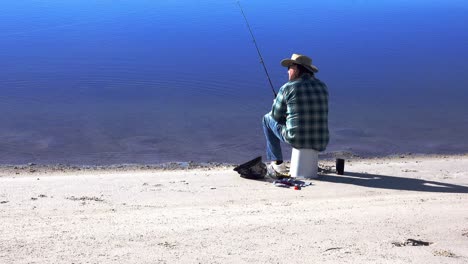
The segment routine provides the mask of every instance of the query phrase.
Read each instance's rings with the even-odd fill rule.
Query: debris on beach
[[[343,248],[341,247],[331,247],[333,248],[329,248],[324,251],[325,252],[335,250],[339,250]]]
[[[306,182],[298,180],[291,178],[284,178],[276,180],[273,183],[274,186],[279,187],[287,188],[294,187],[295,190],[299,190],[303,187],[310,186],[313,184],[310,182]]]
[[[440,256],[453,258],[457,258],[460,256],[458,256],[452,252],[447,250],[437,250],[433,252],[433,255],[436,256]]]
[[[93,196],[93,197],[84,196],[80,197],[70,196],[71,197],[66,197],[66,199],[74,201],[92,201],[103,202],[104,200],[98,197]]]
[[[420,240],[410,239],[405,240],[407,241],[401,242],[392,242],[393,245],[398,247],[409,246],[428,246],[434,243],[432,242],[428,242]]]
[[[177,246],[175,243],[171,243],[166,241],[164,242],[159,243],[156,245],[161,246],[166,248],[173,249],[177,247]]]
[[[0,204],[5,204],[9,202],[10,201],[5,201],[7,200],[3,201],[0,201]]]
[[[327,174],[336,173],[336,171],[333,166],[326,165],[322,164],[319,164],[318,167],[318,172],[320,173]]]
[[[47,195],[43,194],[39,194],[41,195],[38,195],[38,197],[31,197],[31,200],[36,201],[34,200],[38,200],[38,198],[47,198]]]

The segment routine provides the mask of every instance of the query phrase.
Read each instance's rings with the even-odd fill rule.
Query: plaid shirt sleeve
[[[281,87],[273,103],[271,113],[273,118],[278,122],[282,124],[285,124],[286,120],[287,106],[286,100],[283,93],[284,89],[284,85],[283,87]]]

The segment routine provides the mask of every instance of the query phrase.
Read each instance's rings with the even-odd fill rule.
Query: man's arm
[[[280,89],[273,103],[271,113],[272,116],[277,122],[285,124],[286,120],[286,116],[287,106],[286,101],[284,97],[283,89]]]

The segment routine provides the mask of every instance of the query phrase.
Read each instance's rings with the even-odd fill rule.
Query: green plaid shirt
[[[309,74],[305,74],[301,78],[288,82],[281,87],[273,104],[271,113],[274,119],[278,122],[285,125],[282,129],[282,134],[286,141],[295,148],[313,149],[319,151],[325,150],[329,141],[328,118],[328,89],[325,83],[314,77]]]

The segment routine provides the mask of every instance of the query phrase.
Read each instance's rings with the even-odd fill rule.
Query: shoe
[[[271,162],[267,167],[268,176],[275,178],[275,177],[278,178],[290,177],[289,172],[289,170],[284,163],[278,165],[274,162]]]

